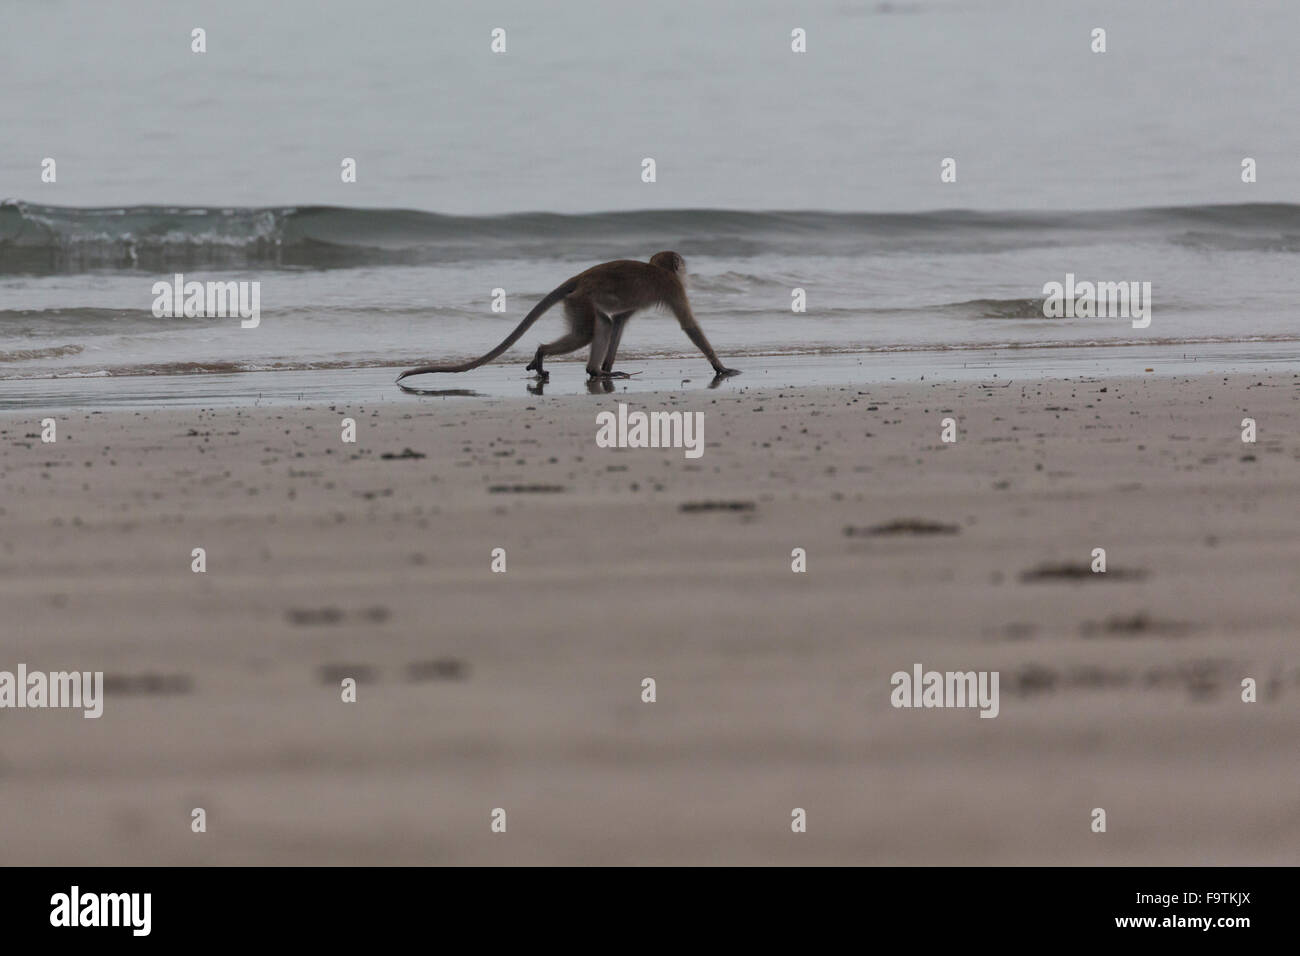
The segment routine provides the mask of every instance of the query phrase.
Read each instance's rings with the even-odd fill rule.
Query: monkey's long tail
[[[509,348],[549,309],[572,292],[578,284],[575,277],[558,287],[541,300],[509,335],[495,348],[479,358],[458,364],[445,363],[428,365],[406,370],[399,375],[397,381],[413,375],[428,373],[451,372],[463,372],[475,368],[493,360]]]

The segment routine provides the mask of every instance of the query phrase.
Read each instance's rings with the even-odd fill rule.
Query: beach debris
[[[1166,636],[1173,637],[1182,636],[1192,630],[1192,624],[1185,622],[1161,620],[1153,618],[1143,610],[1130,616],[1112,616],[1101,622],[1087,621],[1080,627],[1083,638],[1112,636],[1133,638],[1147,636]]]
[[[344,664],[328,663],[318,667],[318,675],[322,683],[329,685],[336,685],[347,679],[355,680],[357,684],[369,683],[375,681],[376,673],[374,668],[368,665],[360,664]]]
[[[317,609],[290,609],[286,611],[286,616],[290,623],[299,626],[312,626],[334,624],[342,622],[345,613],[340,609],[331,607]]]
[[[1021,572],[1020,580],[1025,583],[1048,581],[1077,581],[1093,579],[1134,580],[1144,578],[1149,573],[1143,569],[1110,568],[1104,572],[1093,572],[1090,563],[1059,563],[1055,564],[1044,564]]]
[[[960,533],[960,525],[950,524],[911,518],[909,519],[899,519],[886,523],[868,527],[844,526],[844,536],[849,537],[899,535],[950,535]]]
[[[390,611],[386,606],[374,605],[350,612],[336,607],[310,608],[291,608],[286,611],[286,617],[291,624],[298,626],[309,626],[332,625],[343,623],[349,617],[353,620],[372,624],[385,622],[390,616]]]
[[[435,680],[462,680],[468,676],[468,667],[463,661],[452,658],[442,658],[432,660],[412,662],[407,665],[406,674],[408,679],[415,682]]]
[[[710,501],[688,502],[683,503],[678,507],[681,512],[690,513],[719,511],[742,512],[754,511],[757,505],[753,502],[736,500],[728,501],[717,500],[719,501],[708,500]]]
[[[1159,666],[1145,669],[1089,665],[1057,670],[1033,663],[1005,676],[1003,686],[1009,692],[1019,696],[1073,689],[1098,690],[1139,685],[1143,687],[1186,691],[1192,700],[1207,700],[1232,681],[1232,675],[1240,669],[1240,664],[1222,660],[1198,660],[1167,666]]]
[[[191,675],[181,673],[175,674],[163,674],[148,672],[141,674],[106,674],[103,679],[103,689],[105,694],[112,694],[116,696],[139,695],[180,695],[192,693],[194,681]]]

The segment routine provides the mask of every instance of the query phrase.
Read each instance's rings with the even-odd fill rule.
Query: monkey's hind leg
[[[548,378],[550,374],[543,369],[543,361],[546,356],[565,354],[578,350],[592,341],[595,326],[597,321],[594,307],[587,301],[568,298],[564,302],[566,320],[569,331],[563,336],[553,342],[539,345],[533,361],[525,368],[529,371],[536,371],[539,378]]]
[[[630,377],[626,373],[614,372],[613,367],[622,336],[627,323],[634,313],[630,311],[615,314],[611,316],[612,332],[601,369],[604,376],[621,378]]]
[[[608,373],[603,372],[601,365],[608,350],[613,333],[613,323],[609,316],[603,313],[595,312],[594,330],[588,362],[586,367],[589,376],[595,378],[600,377],[609,378]]]

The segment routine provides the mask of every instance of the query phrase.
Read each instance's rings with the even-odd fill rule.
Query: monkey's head
[[[684,260],[677,252],[667,251],[661,251],[652,256],[648,262],[653,265],[675,274],[684,282],[686,277],[686,265]]]

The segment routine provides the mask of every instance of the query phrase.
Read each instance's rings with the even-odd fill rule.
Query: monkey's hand
[[[740,374],[740,371],[719,366],[715,368],[715,378],[725,378]]]

